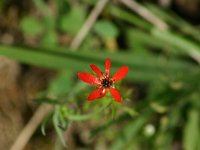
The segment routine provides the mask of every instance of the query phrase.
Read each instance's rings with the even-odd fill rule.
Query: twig
[[[117,0],[122,3],[126,6],[132,10],[137,13],[149,22],[155,26],[160,29],[167,29],[168,27],[168,25],[163,21],[157,17],[147,9],[138,3],[134,0]]]
[[[48,114],[48,113],[52,111],[54,107],[52,105],[46,104],[41,104],[34,114],[31,119],[19,135],[17,139],[13,145],[12,146],[10,150],[23,150],[26,145],[32,136],[35,131],[42,121]]]
[[[32,136],[35,131],[42,121],[48,114],[50,112],[54,110],[54,108],[52,105],[46,104],[41,104],[34,114],[31,119],[24,128],[19,135],[15,142],[12,146],[10,150],[23,150],[26,145]],[[76,49],[80,46],[81,42],[82,42],[89,31],[106,4],[109,0],[99,0],[99,1],[96,6],[92,11],[91,14],[83,25],[81,29],[77,35],[72,42],[70,46],[72,48],[75,50]]]
[[[99,0],[95,7],[92,11],[91,13],[85,22],[77,35],[74,39],[70,46],[72,48],[74,49],[72,50],[76,50],[78,48],[85,37],[95,22],[97,18],[105,6],[106,4],[109,0]]]

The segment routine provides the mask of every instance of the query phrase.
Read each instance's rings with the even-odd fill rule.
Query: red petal
[[[110,90],[110,92],[116,102],[121,102],[121,97],[119,91],[116,89],[111,87]]]
[[[109,58],[108,58],[107,57],[105,64],[105,73],[108,78],[110,70],[111,62]]]
[[[91,93],[88,97],[88,101],[91,101],[98,98],[101,98],[105,96],[107,92],[104,88],[99,88],[101,89],[97,89]]]
[[[104,76],[103,75],[99,68],[95,65],[93,64],[90,65],[91,68],[100,78]]]
[[[99,98],[101,98],[105,96],[107,92],[107,91],[108,90],[103,88],[102,93],[101,93]]]
[[[79,72],[81,73],[78,73],[78,77],[83,81],[89,84],[100,84],[100,80],[95,76],[91,75],[93,74],[83,72]]]
[[[128,66],[123,66],[125,67],[122,67],[116,72],[112,78],[114,82],[118,82],[117,81],[122,79],[127,75],[128,71]]]

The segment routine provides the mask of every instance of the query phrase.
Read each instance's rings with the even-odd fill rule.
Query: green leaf
[[[185,126],[184,130],[183,141],[183,145],[185,150],[195,150],[197,149],[199,134],[198,136],[199,132],[199,125],[200,121],[199,118],[199,114],[198,110],[190,110],[188,113],[188,120]]]
[[[116,38],[118,35],[118,30],[116,26],[110,21],[104,20],[99,20],[101,21],[97,21],[94,27],[94,31],[100,36],[103,38]]]
[[[149,48],[152,48],[153,50],[158,49],[167,49],[165,48],[169,49],[174,52],[175,50],[174,46],[167,44],[161,39],[154,36],[153,36],[147,32],[143,31],[145,30],[133,29],[129,29],[127,35],[128,39],[127,37],[127,42],[130,48],[131,48],[135,51],[141,51],[141,48],[137,48],[137,46],[145,47],[144,48],[142,52],[149,53]]]
[[[123,108],[123,109],[125,113],[126,113],[132,117],[138,116],[139,114],[137,111],[132,108],[126,107]]]
[[[69,111],[65,106],[61,106],[60,108],[59,106],[59,119],[60,125],[58,126],[64,130],[66,130],[68,126],[69,123],[66,117],[66,116],[69,112],[67,111]]]
[[[58,23],[59,23],[59,27],[61,31],[66,32],[69,34],[74,35],[78,34],[77,33],[80,29],[84,22],[85,18],[85,12],[83,8],[83,7],[77,5],[77,6],[72,7],[70,12],[68,13],[70,14],[63,15]]]
[[[47,126],[49,122],[52,117],[53,113],[49,113],[47,117],[44,117],[46,118],[42,121],[41,126],[41,131],[44,136],[46,135],[46,130],[45,132],[46,126]]]
[[[57,97],[60,96],[62,96],[68,93],[69,89],[70,90],[72,86],[72,81],[73,81],[72,79],[73,75],[72,71],[71,71],[67,70],[69,71],[65,71],[61,72],[53,81],[52,80],[48,88],[48,93],[51,95],[53,95]]]
[[[52,31],[48,31],[44,36],[45,37],[43,37],[41,42],[43,46],[48,47],[53,47],[57,45],[58,41],[56,32]]]
[[[42,15],[42,19],[41,21],[45,30],[48,32],[49,32],[55,29],[56,21],[55,17],[52,13],[51,9],[49,8],[48,3],[47,3],[43,0],[33,0],[33,2],[38,10],[39,10]]]
[[[39,34],[43,31],[43,27],[42,23],[35,18],[30,16],[26,16],[28,17],[24,17],[21,22],[20,25],[21,28],[24,34],[28,36],[35,36]]]
[[[64,147],[65,146],[66,148],[66,143],[64,138],[63,131],[60,127],[59,114],[59,109],[56,107],[53,117],[53,124],[57,134],[59,137]]]
[[[165,41],[166,44],[169,44],[175,47],[179,52],[187,54],[191,56],[192,55],[196,55],[196,57],[200,57],[200,45],[199,45],[192,41],[187,39],[182,36],[172,32],[168,31],[162,31],[158,29],[154,28],[152,31],[152,33],[153,35],[161,40]]]

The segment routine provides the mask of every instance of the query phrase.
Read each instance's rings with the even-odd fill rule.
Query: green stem
[[[111,101],[107,102],[109,103],[105,103],[105,105],[104,105],[99,109],[96,111],[89,114],[83,115],[69,115],[67,116],[69,120],[78,121],[82,121],[90,119],[94,117],[99,113],[101,112],[108,107],[111,103]]]

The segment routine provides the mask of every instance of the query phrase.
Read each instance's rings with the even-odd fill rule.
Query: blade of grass
[[[118,7],[113,5],[109,5],[108,9],[106,10],[109,11],[110,14],[120,19],[128,22],[140,28],[142,28],[148,30],[152,27],[152,25],[143,19],[134,14],[124,10]]]
[[[195,150],[197,147],[198,143],[199,123],[199,112],[196,110],[191,110],[190,112],[189,110],[188,116],[188,120],[185,127],[184,132],[183,141],[184,149],[186,150],[190,150],[194,149]]]
[[[158,29],[154,28],[152,31],[152,33],[154,36],[163,40],[167,43],[165,44],[169,44],[174,46],[178,48],[177,49],[189,55],[190,56],[199,63],[200,63],[200,46],[197,44],[189,40],[188,40],[182,36],[179,35],[175,33],[173,33],[169,31],[162,31]]]
[[[58,109],[55,109],[55,111],[53,117],[53,124],[56,131],[64,147],[65,146],[66,148],[66,143],[64,138],[63,131],[59,126],[60,125],[59,118],[59,114]]]
[[[103,68],[105,59],[108,57],[110,57],[112,61],[112,70],[116,71],[120,67],[124,65],[129,66],[129,73],[126,79],[133,80],[137,79],[150,81],[154,79],[158,80],[157,79],[166,74],[167,76],[169,75],[176,76],[177,73],[182,74],[186,73],[191,73],[195,70],[195,66],[188,63],[182,61],[172,60],[169,61],[165,58],[160,56],[158,57],[151,55],[142,55],[135,53],[136,54],[122,53],[105,53],[98,52],[94,53],[84,52],[71,52],[61,51],[61,49],[55,50],[32,49],[28,48],[8,46],[4,46],[0,45],[0,54],[14,59],[23,63],[54,69],[63,69],[78,70],[76,71],[82,70],[89,69],[89,65],[92,63],[96,64],[102,68]]]
[[[198,29],[185,20],[181,18],[176,14],[173,12],[169,10],[165,10],[161,8],[156,5],[154,5],[149,3],[148,2],[145,6],[155,14],[161,18],[162,19],[169,23],[169,24],[174,26],[180,31],[191,36],[197,40],[200,41],[200,33]]]

